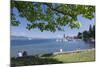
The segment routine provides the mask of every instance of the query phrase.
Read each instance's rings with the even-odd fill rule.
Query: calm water
[[[75,50],[79,48],[80,49],[87,49],[94,48],[94,44],[87,43],[81,40],[77,40],[64,42],[56,42],[56,40],[54,39],[34,39],[32,40],[11,40],[11,57],[16,57],[17,56],[17,52],[20,51],[27,51],[28,53],[28,55],[33,55],[42,54],[55,52],[59,52],[60,49],[63,49],[63,51],[71,51]]]

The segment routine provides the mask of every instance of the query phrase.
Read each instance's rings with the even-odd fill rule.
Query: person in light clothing
[[[23,55],[21,51],[18,51],[18,57],[23,57]]]
[[[60,52],[62,52],[62,49],[60,49]]]

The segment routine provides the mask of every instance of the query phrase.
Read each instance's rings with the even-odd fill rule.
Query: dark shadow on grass
[[[40,56],[42,57],[50,57],[54,55],[51,53],[47,53],[49,54],[44,54]]]
[[[11,58],[11,67],[19,66],[23,66],[34,65],[38,65],[51,64],[55,64],[62,63],[62,62],[55,59],[49,58],[41,58],[37,56],[26,56],[28,57],[23,57]]]

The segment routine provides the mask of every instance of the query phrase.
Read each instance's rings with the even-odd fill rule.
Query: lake
[[[16,57],[19,50],[20,51],[27,51],[28,53],[28,55],[34,55],[43,54],[55,52],[59,52],[61,48],[63,51],[71,51],[79,49],[88,49],[95,48],[95,45],[90,43],[87,43],[82,40],[75,40],[63,42],[56,42],[56,39],[34,39],[30,40],[11,40],[11,57]]]

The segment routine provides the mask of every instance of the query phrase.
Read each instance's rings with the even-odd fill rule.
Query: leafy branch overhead
[[[72,28],[79,28],[81,24],[79,23],[81,22],[78,22],[77,16],[81,15],[86,18],[89,19],[90,19],[94,18],[95,6],[79,5],[62,4],[58,3],[45,3],[33,2],[17,1],[11,1],[11,23],[13,26],[17,26],[22,22],[17,21],[15,15],[13,11],[13,8],[16,8],[18,10],[19,14],[19,16],[25,18],[29,21],[31,22],[29,23],[28,23],[26,28],[30,30],[35,28],[39,28],[42,31],[46,30],[48,31],[55,32],[57,30],[63,30],[63,26],[64,27],[67,25],[71,27]]]

